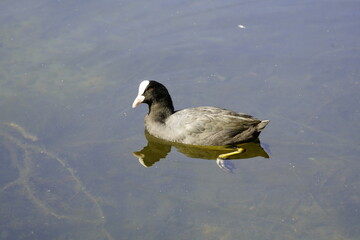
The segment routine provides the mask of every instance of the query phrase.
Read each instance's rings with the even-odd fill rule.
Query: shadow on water
[[[269,156],[263,148],[261,147],[259,138],[257,141],[246,143],[240,144],[233,147],[229,146],[195,146],[178,143],[175,143],[156,138],[145,131],[145,136],[147,140],[147,145],[141,151],[134,152],[134,156],[138,158],[140,163],[145,167],[150,167],[162,159],[165,159],[170,152],[172,147],[174,147],[181,153],[190,158],[200,159],[215,160],[220,168],[231,173],[235,167],[230,160],[241,159],[248,159],[256,157],[260,157],[269,158]],[[221,159],[219,156],[223,154],[227,154],[237,149],[243,149],[243,152],[235,154],[226,158],[227,159]]]

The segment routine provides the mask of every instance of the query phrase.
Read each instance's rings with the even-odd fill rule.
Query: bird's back
[[[195,108],[190,108],[177,111],[166,119],[165,123],[154,128],[155,127],[148,128],[148,131],[155,136],[171,141],[195,145],[229,145],[252,140],[257,138],[261,130],[266,126],[267,122],[261,121],[249,115],[228,110],[222,108],[210,107],[197,107]]]

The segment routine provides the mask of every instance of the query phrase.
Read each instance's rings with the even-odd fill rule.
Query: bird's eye
[[[149,87],[151,88],[147,88],[146,91],[152,91],[153,89],[153,87]]]

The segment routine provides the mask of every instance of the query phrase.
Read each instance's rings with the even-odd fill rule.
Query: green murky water
[[[282,1],[172,1],[62,1],[33,0],[29,1],[2,1],[0,8],[0,239],[284,239],[358,239],[360,219],[360,179],[359,175],[360,109],[360,60],[359,3],[355,1],[310,1],[294,2]],[[147,110],[146,106],[130,109],[139,84],[142,79],[157,79],[169,88],[176,108],[211,105],[248,113],[271,122],[261,135],[261,145],[246,145],[247,152],[228,162],[231,172],[220,169],[215,159],[221,149],[197,149],[156,141],[144,135],[143,118]]]

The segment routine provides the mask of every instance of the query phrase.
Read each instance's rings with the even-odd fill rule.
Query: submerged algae
[[[17,178],[2,178],[0,184],[0,200],[12,198],[11,202],[21,199],[25,202],[20,205],[25,209],[16,209],[14,213],[6,215],[7,209],[1,208],[2,216],[6,216],[8,222],[1,234],[7,235],[19,226],[26,225],[34,226],[38,220],[36,215],[46,216],[47,222],[61,222],[64,224],[70,224],[73,222],[89,225],[90,228],[97,229],[96,234],[102,239],[112,240],[113,238],[104,226],[105,222],[105,216],[98,199],[88,191],[77,175],[75,170],[68,165],[65,160],[37,145],[38,138],[28,132],[21,126],[15,123],[0,123],[0,143],[1,153],[9,166],[3,166],[9,169],[17,170]],[[17,238],[27,238],[23,233],[24,237],[18,235]],[[23,224],[21,218],[25,221]]]

